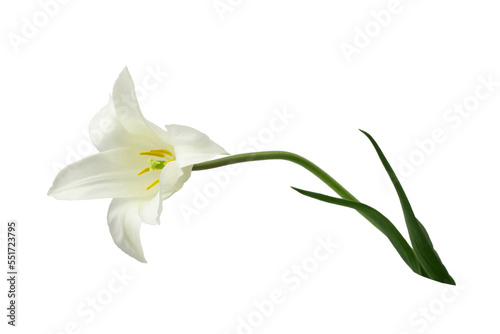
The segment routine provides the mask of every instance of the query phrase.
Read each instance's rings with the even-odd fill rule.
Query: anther
[[[177,160],[174,158],[166,161],[164,161],[163,165],[166,166],[167,164],[168,163]]]
[[[150,150],[150,152],[159,153],[164,153],[162,154],[173,156],[172,152],[168,151],[170,150],[162,149],[152,149],[154,150]]]
[[[164,156],[164,154],[163,153],[155,152],[149,151],[151,152],[141,152],[140,155],[146,155],[159,157],[163,158]]]
[[[159,183],[159,179],[158,179],[155,181],[146,188],[146,190],[148,190],[152,188],[154,186]]]
[[[145,168],[138,173],[137,175],[141,175],[151,170],[150,167],[147,167]]]

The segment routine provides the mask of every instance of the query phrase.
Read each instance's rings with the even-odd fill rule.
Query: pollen
[[[138,173],[137,175],[141,175],[145,173],[150,171],[151,170],[150,167],[147,167],[145,168]]]
[[[162,153],[166,155],[173,156],[172,152],[168,151],[170,150],[162,149],[152,149],[154,150],[150,150],[150,152],[157,153]]]
[[[164,162],[164,167],[167,163],[177,160],[174,158],[169,160],[168,160]]]
[[[156,180],[147,187],[146,190],[152,189],[151,188],[159,183],[159,179]]]
[[[148,151],[150,152],[141,152],[140,155],[144,155],[151,156],[159,157],[163,158],[165,155],[165,154],[158,152]]]

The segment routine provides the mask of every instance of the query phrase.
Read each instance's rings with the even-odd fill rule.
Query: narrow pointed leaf
[[[448,272],[434,248],[429,236],[425,228],[418,220],[415,216],[408,199],[396,175],[380,148],[371,135],[361,130],[360,131],[366,135],[374,147],[397,192],[403,211],[412,246],[419,261],[431,279],[444,283],[455,285],[455,282]]]
[[[406,264],[417,274],[427,277],[425,272],[420,265],[418,260],[413,250],[404,238],[392,223],[382,214],[375,209],[365,204],[358,202],[329,196],[292,187],[293,189],[306,196],[326,202],[354,209],[365,216],[370,218],[372,223],[388,238]]]

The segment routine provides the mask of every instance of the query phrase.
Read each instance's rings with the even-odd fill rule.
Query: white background
[[[498,207],[500,58],[498,6],[492,1],[356,1],[220,1],[226,12],[217,11],[212,0],[198,1],[38,1],[1,2],[0,15],[2,42],[1,80],[1,249],[5,255],[5,223],[12,218],[19,223],[18,328],[7,326],[3,307],[1,328],[11,333],[368,333],[461,333],[498,331],[499,231]],[[140,103],[145,117],[157,124],[183,124],[199,129],[232,153],[252,151],[252,140],[259,150],[288,150],[302,155],[321,166],[362,201],[382,211],[407,236],[397,196],[368,140],[357,129],[373,134],[400,176],[419,219],[424,223],[440,255],[459,287],[455,289],[415,275],[402,261],[385,237],[354,211],[303,197],[288,187],[295,186],[331,194],[330,190],[306,171],[289,163],[277,161],[247,164],[227,180],[221,176],[222,170],[195,173],[183,189],[164,203],[161,226],[142,226],[142,239],[148,264],[141,264],[121,252],[112,242],[106,222],[108,200],[60,201],[45,196],[59,167],[92,153],[86,132],[90,120],[106,103],[114,82],[126,65],[141,93]],[[319,239],[335,241],[340,246],[322,262],[311,260]],[[274,290],[283,292],[282,302],[263,315],[254,304],[265,304]],[[305,263],[310,273],[292,285],[290,268]],[[466,103],[472,111],[462,116],[449,108]],[[394,12],[380,25],[374,17],[390,8]],[[0,304],[6,305],[7,282],[2,278]],[[480,81],[489,79],[497,84],[488,90]],[[286,121],[276,119],[276,113],[289,113]],[[346,57],[347,43],[358,52]],[[438,142],[428,142],[436,130],[440,134]],[[117,273],[124,273],[123,281],[115,280]],[[359,32],[367,29],[372,36],[365,37]],[[180,208],[197,210],[183,214]]]

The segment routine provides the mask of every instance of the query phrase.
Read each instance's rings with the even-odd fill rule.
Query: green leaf
[[[371,135],[364,131],[359,130],[368,137],[375,149],[397,192],[402,207],[412,246],[420,263],[431,279],[444,283],[455,285],[454,281],[443,264],[439,256],[435,250],[428,234],[424,227],[415,216],[408,199],[396,175],[380,148]]]
[[[382,214],[375,209],[365,204],[358,202],[329,196],[292,187],[293,189],[306,196],[326,202],[355,209],[366,217],[370,218],[372,223],[388,238],[406,264],[417,274],[427,277],[426,273],[422,268],[413,250],[404,238],[392,223]]]

